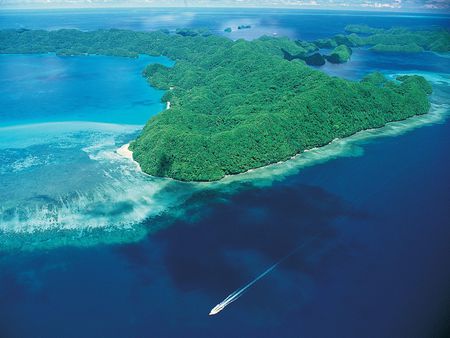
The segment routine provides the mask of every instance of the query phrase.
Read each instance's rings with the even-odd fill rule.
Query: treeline
[[[135,158],[147,174],[165,176],[182,180],[209,181],[286,159],[309,148],[325,145],[335,138],[343,138],[363,129],[380,127],[391,121],[401,120],[414,115],[426,113],[429,109],[428,94],[432,92],[430,85],[420,76],[401,77],[391,82],[378,73],[369,76],[359,83],[329,76],[307,66],[299,59],[285,60],[285,51],[296,55],[317,48],[309,44],[297,43],[286,38],[262,38],[252,41],[239,40],[235,41],[202,32],[171,34],[165,31],[149,32],[137,32],[118,30],[103,30],[92,32],[83,32],[75,30],[45,31],[26,31],[4,30],[0,33],[0,53],[32,53],[55,52],[60,55],[93,54],[136,56],[140,54],[164,55],[177,62],[170,68],[159,65],[150,65],[143,72],[153,86],[167,90],[162,100],[171,101],[171,108],[151,118],[144,128],[142,133],[131,145]]]

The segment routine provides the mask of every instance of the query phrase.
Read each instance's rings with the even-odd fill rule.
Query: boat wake
[[[221,302],[211,309],[209,316],[215,315],[222,311],[226,307],[238,299],[251,287],[257,282],[264,277],[274,270],[275,268],[295,254],[300,249],[311,241],[307,241],[309,242],[303,243],[296,248],[267,269],[251,281],[244,286],[233,292],[229,295]],[[314,236],[311,240],[314,240],[318,236]]]

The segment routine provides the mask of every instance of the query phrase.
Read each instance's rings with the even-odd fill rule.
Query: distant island
[[[341,47],[343,45],[349,48],[354,47],[369,47],[370,51],[377,52],[416,53],[425,51],[444,52],[450,52],[450,30],[439,29],[426,31],[412,31],[405,28],[393,28],[389,29],[375,28],[364,25],[348,25],[344,28],[349,34],[339,34],[330,38],[318,39],[312,42],[319,48],[323,49],[339,48],[341,50],[333,50],[334,56],[324,56],[328,61],[340,63],[348,61],[350,53]]]
[[[311,43],[306,41],[299,41],[301,40],[294,41],[296,48],[293,49],[292,42],[288,38],[288,41],[285,45],[280,47],[284,55],[284,58],[290,61],[296,59],[303,60],[308,65],[316,66],[320,66],[324,65],[326,61],[333,63],[344,63],[350,60],[352,52],[351,48],[345,45],[339,45],[335,44],[336,48],[333,49],[329,55],[320,53],[319,50],[320,47],[315,43]]]
[[[164,55],[177,62],[172,68],[157,64],[150,65],[142,72],[152,86],[166,91],[162,101],[170,103],[170,107],[150,119],[139,137],[129,145],[135,159],[145,173],[187,181],[211,181],[287,159],[308,149],[325,145],[336,138],[343,138],[365,129],[381,127],[388,123],[428,112],[430,105],[428,96],[431,92],[431,85],[421,76],[401,76],[394,80],[389,80],[379,73],[370,74],[359,82],[333,77],[307,66],[301,58],[318,52],[318,44],[334,47],[329,57],[339,62],[350,58],[351,50],[345,48],[354,37],[342,35],[320,42],[293,41],[287,38],[262,37],[251,41],[240,40],[234,41],[224,37],[216,36],[205,30],[181,29],[172,34],[167,31],[139,32],[113,29],[88,32],[69,29],[53,31],[23,30],[0,30],[0,53],[44,53],[53,52],[59,55],[77,55],[96,54],[135,57],[141,54]]]
[[[351,34],[347,36],[349,47],[372,46],[371,50],[377,52],[396,52],[413,53],[425,51],[446,52],[450,52],[450,30],[440,29],[425,31],[414,31],[399,27],[389,29],[375,28],[364,25],[346,25],[345,30]]]
[[[249,29],[251,28],[251,25],[241,25],[237,26],[237,28],[238,30]],[[228,27],[224,29],[224,32],[229,33],[233,32],[231,27]]]

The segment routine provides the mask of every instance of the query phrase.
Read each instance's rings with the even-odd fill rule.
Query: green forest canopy
[[[344,28],[347,32],[351,33],[348,37],[350,47],[367,46],[374,46],[370,49],[374,51],[387,52],[420,52],[424,51],[445,52],[450,52],[450,31],[443,29],[427,30],[429,31],[419,30],[415,31],[400,27],[388,29],[377,28],[373,28],[366,25],[348,25]]]
[[[310,44],[297,43],[286,38],[263,37],[252,41],[234,40],[212,35],[206,31],[181,30],[176,34],[170,34],[166,31],[140,32],[121,30],[102,30],[91,32],[72,30],[47,31],[37,30],[1,30],[0,35],[0,53],[38,53],[55,52],[60,55],[95,54],[126,56],[137,56],[141,54],[164,55],[177,62],[170,68],[156,64],[149,65],[143,72],[153,86],[167,91],[162,100],[171,102],[171,108],[149,119],[140,136],[131,144],[134,159],[139,162],[144,172],[153,175],[191,181],[210,181],[283,160],[312,147],[325,145],[334,139],[349,136],[360,130],[382,126],[391,121],[401,120],[417,114],[425,114],[429,109],[428,96],[432,88],[421,76],[403,76],[394,81],[388,81],[382,74],[376,73],[368,76],[359,83],[329,76],[307,66],[299,59],[285,60],[285,50],[295,55],[313,49]]]

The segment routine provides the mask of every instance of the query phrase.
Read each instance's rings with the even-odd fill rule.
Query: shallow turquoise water
[[[129,226],[139,222],[158,208],[149,197],[158,190],[151,181],[138,172],[135,165],[117,154],[117,148],[135,138],[146,121],[152,116],[165,108],[161,100],[163,92],[152,88],[140,74],[147,64],[158,63],[170,66],[174,63],[163,57],[142,56],[136,59],[100,56],[78,57],[61,57],[54,55],[1,55],[0,60],[1,85],[0,90],[0,104],[3,108],[0,114],[0,170],[1,230],[8,233],[17,232],[25,233],[68,229],[77,230],[113,226]],[[142,191],[128,189],[138,185]]]
[[[146,65],[152,63],[159,63],[169,66],[174,63],[163,57],[142,56],[136,59],[100,56],[85,56],[65,57],[53,55],[0,55],[0,93],[2,109],[0,113],[0,126],[58,121],[90,121],[123,124],[144,124],[150,117],[165,108],[160,100],[164,93],[149,86],[141,74]]]

